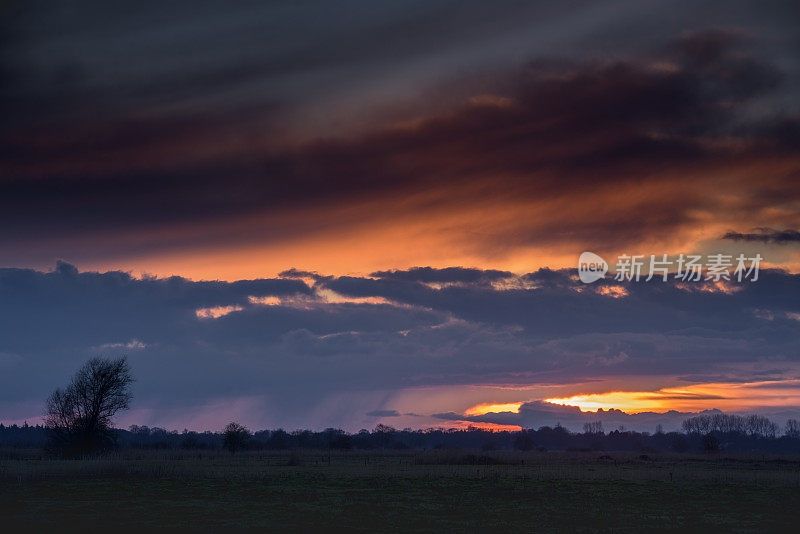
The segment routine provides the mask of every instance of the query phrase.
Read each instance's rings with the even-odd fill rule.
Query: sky
[[[714,409],[767,414],[779,420],[800,415],[800,41],[797,2],[696,1],[522,2],[433,1],[383,2],[102,2],[60,3],[11,0],[0,5],[0,421],[18,422],[40,418],[45,397],[90,356],[127,356],[136,379],[133,406],[118,423],[214,430],[235,419],[253,428],[459,427],[516,428],[559,423],[575,428],[595,419],[632,428],[677,427],[685,414]],[[666,278],[616,280],[622,255],[729,257],[762,258],[757,279],[685,281],[673,264]],[[587,285],[578,276],[578,257],[589,250],[608,262],[608,276]]]

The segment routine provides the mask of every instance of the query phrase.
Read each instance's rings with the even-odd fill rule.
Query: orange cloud
[[[228,306],[220,306],[196,309],[195,313],[198,319],[216,319],[237,311],[244,310],[240,305],[230,305]]]
[[[368,133],[286,145],[270,141],[279,135],[242,136],[233,134],[251,124],[257,113],[223,114],[196,120],[144,120],[133,129],[139,135],[113,135],[120,125],[69,125],[69,136],[54,126],[27,135],[13,131],[14,148],[37,149],[33,158],[13,158],[5,165],[17,182],[0,201],[15,218],[8,223],[26,231],[0,242],[0,253],[28,265],[49,266],[53,257],[65,257],[82,268],[118,268],[161,275],[180,274],[195,279],[234,279],[270,276],[292,266],[334,274],[363,273],[391,268],[463,265],[526,272],[542,267],[573,267],[577,255],[587,249],[612,258],[622,253],[674,254],[717,246],[720,237],[766,226],[782,230],[800,227],[798,212],[800,158],[789,136],[797,117],[762,117],[748,123],[749,101],[764,96],[779,78],[770,63],[749,54],[724,32],[684,35],[672,54],[613,62],[536,62],[496,73],[496,88],[467,81],[450,84],[446,108],[420,103],[428,112],[404,129],[378,124]],[[683,53],[710,40],[717,45],[702,66]],[[800,265],[800,253],[783,250],[767,260],[780,265]],[[726,77],[726,72],[745,72],[747,76]],[[29,187],[35,179],[51,187]],[[216,140],[215,132],[235,132]],[[733,134],[727,126],[742,123]],[[107,143],[84,142],[107,137]]]
[[[663,388],[653,391],[612,391],[601,393],[580,394],[557,398],[548,398],[544,401],[556,404],[577,406],[584,411],[595,411],[599,409],[618,409],[628,413],[678,411],[698,411],[713,408],[730,411],[745,410],[762,407],[791,406],[800,405],[800,380],[736,383],[712,383]]]
[[[481,415],[492,412],[513,412],[518,413],[522,402],[514,402],[512,403],[502,403],[496,404],[486,403],[473,406],[467,409],[464,414],[468,416]]]

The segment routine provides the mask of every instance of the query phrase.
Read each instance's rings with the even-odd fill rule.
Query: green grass
[[[508,462],[494,465],[431,464],[428,456],[420,463],[420,453],[396,454],[365,454],[352,452],[331,455],[307,453],[289,463],[290,455],[250,453],[232,457],[215,453],[198,456],[191,453],[130,453],[85,460],[50,460],[36,455],[0,457],[0,509],[3,525],[46,531],[62,527],[135,530],[162,528],[213,530],[244,528],[299,532],[337,530],[368,532],[540,532],[627,532],[680,530],[731,532],[793,531],[800,522],[800,490],[797,483],[797,464],[792,460],[768,458],[660,457],[641,462],[637,456],[614,455],[614,461],[598,460],[598,454],[538,453],[494,453]],[[441,453],[451,461],[455,453]]]

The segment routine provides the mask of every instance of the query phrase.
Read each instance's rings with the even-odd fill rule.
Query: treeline
[[[695,416],[683,421],[682,426],[683,430],[689,434],[700,433],[698,434],[718,433],[725,434],[734,433],[767,438],[775,438],[779,433],[779,428],[777,424],[765,417],[757,415],[741,416],[732,414],[719,413],[715,414]],[[792,437],[800,437],[800,424],[797,420],[791,419],[786,423],[785,435]]]
[[[530,430],[496,432],[474,428],[456,429],[399,430],[380,424],[375,429],[351,433],[331,428],[318,432],[303,430],[288,432],[282,429],[251,432],[244,430],[236,441],[236,449],[263,450],[314,449],[357,450],[451,449],[494,450],[542,450],[672,452],[711,452],[715,451],[793,453],[800,453],[800,423],[790,419],[781,436],[776,424],[763,417],[714,414],[689,418],[683,422],[683,432],[638,432],[621,429],[605,432],[599,422],[586,424],[582,433],[571,432],[559,425]],[[147,449],[221,449],[231,442],[223,432],[170,431],[160,428],[135,425],[126,430],[115,429],[115,445],[120,448]],[[43,448],[48,446],[49,434],[44,426],[17,425],[5,426],[0,423],[0,447],[27,448]]]

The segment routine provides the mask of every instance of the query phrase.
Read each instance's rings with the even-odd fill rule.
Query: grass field
[[[437,451],[398,453],[365,452],[241,453],[234,456],[223,453],[133,451],[79,460],[57,460],[33,451],[0,453],[2,525],[40,530],[68,527],[77,528],[139,530],[157,527],[200,530],[243,528],[298,532],[336,530],[371,532],[492,532],[627,532],[681,530],[732,532],[794,531],[800,528],[800,458],[776,457],[650,455],[602,453],[480,452]]]

